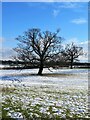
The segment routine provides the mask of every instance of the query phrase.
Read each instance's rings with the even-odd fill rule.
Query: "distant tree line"
[[[9,67],[5,67],[2,69],[27,69],[38,68],[38,65],[37,64],[33,66],[32,64],[27,63],[29,65],[25,66],[26,63],[22,62],[19,61],[18,64],[16,61],[8,60],[0,60],[0,64],[5,65],[9,65]],[[58,68],[65,67],[69,68],[71,65],[70,64],[72,63],[68,62],[59,61],[53,62],[55,61],[52,61],[45,63],[44,68],[48,68],[52,67],[57,69]],[[73,67],[80,68],[90,68],[90,63],[84,63],[78,62],[74,62],[73,65]]]

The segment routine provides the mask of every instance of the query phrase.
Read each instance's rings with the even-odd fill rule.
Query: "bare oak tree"
[[[69,62],[70,62],[70,66],[72,67],[70,67],[72,70],[73,66],[73,62],[75,61],[79,61],[78,58],[80,55],[83,55],[83,48],[76,45],[72,42],[71,44],[67,44],[65,48],[62,52],[62,56],[65,58],[63,59]]]
[[[38,63],[39,67],[38,75],[42,75],[43,67],[44,69],[44,63],[47,61],[51,61],[49,60],[53,59],[53,56],[55,59],[55,55],[58,55],[61,51],[61,40],[62,38],[56,35],[60,32],[59,31],[58,29],[55,33],[53,33],[49,31],[41,32],[41,30],[36,28],[32,28],[34,29],[29,29],[29,30],[25,32],[23,36],[19,36],[15,39],[19,41],[19,45],[18,43],[16,48],[13,49],[17,52],[17,57],[15,59],[19,61],[24,61],[26,64],[27,62],[33,64]]]

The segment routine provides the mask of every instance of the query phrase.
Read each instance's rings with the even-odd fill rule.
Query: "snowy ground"
[[[37,118],[35,120],[45,120],[43,119],[48,120],[51,118],[54,120],[58,120],[61,118],[69,118],[67,117],[74,118],[88,118],[88,98],[87,94],[88,90],[88,70],[86,69],[72,69],[74,70],[68,69],[56,69],[56,70],[51,68],[51,73],[48,69],[44,69],[43,74],[43,76],[37,76],[38,69],[25,70],[19,71],[21,70],[1,70],[0,73],[0,83],[2,90],[2,111],[3,111],[2,115],[3,117],[20,118],[20,117],[26,120],[32,120],[33,118]]]
[[[44,69],[43,74],[43,76],[38,76],[36,75],[38,71],[38,69],[33,69],[29,70],[21,70],[23,71],[17,70],[1,70],[0,75],[1,82],[0,80],[1,83],[5,82],[3,83],[5,84],[9,83],[11,84],[13,79],[14,82],[15,80],[17,84],[18,80],[23,82],[22,83],[22,84],[27,85],[35,85],[33,84],[37,85],[35,84],[40,85],[59,85],[61,88],[61,86],[66,87],[64,86],[69,87],[73,87],[80,88],[78,87],[83,88],[81,87],[87,88],[88,86],[88,70],[83,69],[77,70],[79,69],[72,69],[74,70],[68,69],[51,69],[52,72],[51,73],[48,69]]]

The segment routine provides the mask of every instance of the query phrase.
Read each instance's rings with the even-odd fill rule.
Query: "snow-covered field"
[[[0,70],[0,85],[2,89],[2,115],[3,117],[20,118],[20,117],[26,120],[32,120],[33,118],[36,120],[48,120],[52,118],[52,120],[60,120],[60,118],[88,118],[88,94],[87,96],[88,88],[88,70],[86,69],[72,69],[74,70],[68,69],[56,69],[56,70],[51,68],[51,73],[48,69],[44,69],[43,74],[42,76],[37,76],[38,69],[22,70]]]

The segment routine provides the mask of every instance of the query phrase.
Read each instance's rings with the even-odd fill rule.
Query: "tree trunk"
[[[73,63],[71,62],[70,70],[71,69],[73,69]]]
[[[42,75],[43,67],[43,62],[41,60],[39,69],[38,74],[38,75]]]
[[[71,56],[71,67],[69,68],[73,69],[73,56]]]

